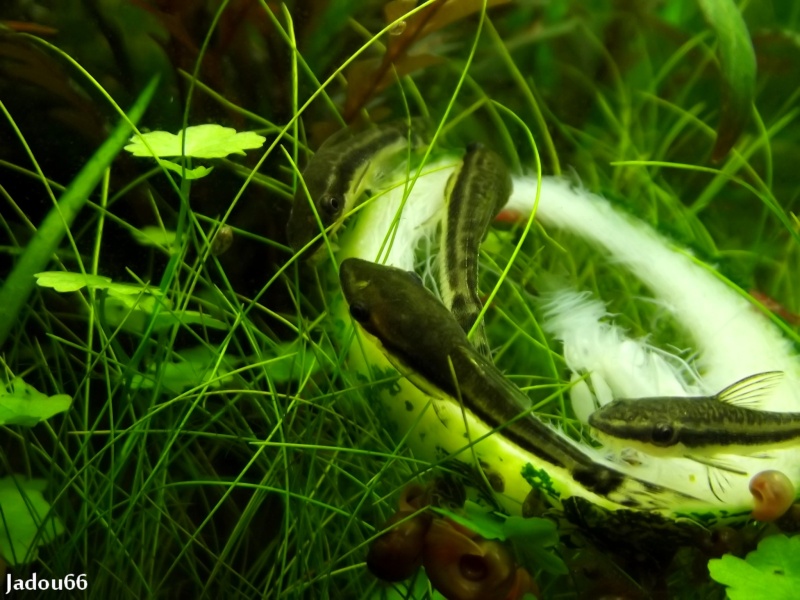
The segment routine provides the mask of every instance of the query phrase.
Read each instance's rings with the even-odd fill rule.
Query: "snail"
[[[506,547],[497,541],[484,539],[453,524],[444,519],[437,519],[432,522],[425,540],[423,551],[423,564],[432,586],[449,600],[509,600],[521,598],[527,593],[538,594],[538,589],[527,571],[518,567]]]
[[[401,581],[410,577],[418,569],[422,562],[423,543],[433,517],[426,511],[419,512],[429,504],[427,489],[417,484],[412,484],[405,487],[398,502],[398,511],[387,520],[383,528],[386,532],[372,543],[366,561],[368,569],[379,579],[389,582]]]
[[[499,542],[485,539],[468,528],[445,518],[435,518],[427,508],[436,498],[436,487],[411,484],[405,488],[398,502],[398,511],[385,522],[383,533],[371,544],[366,560],[367,567],[373,575],[386,582],[398,582],[411,577],[422,564],[433,587],[449,600],[519,600],[527,593],[538,594],[538,587],[528,572],[516,564],[508,549]]]
[[[415,515],[415,511],[399,511],[387,520],[384,526],[386,532],[372,543],[366,559],[367,566],[371,573],[383,581],[392,582],[397,582],[411,577],[422,563],[423,542],[430,526],[432,518],[427,512],[419,513]]]
[[[754,475],[750,481],[749,489],[754,499],[754,508],[751,516],[758,521],[770,522],[778,519],[786,513],[793,504],[795,497],[795,490],[793,484],[784,473],[774,470],[766,470]]]

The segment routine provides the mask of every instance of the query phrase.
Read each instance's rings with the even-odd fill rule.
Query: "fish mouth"
[[[339,274],[340,284],[346,300],[350,304],[353,300],[353,294],[357,280],[355,270],[358,264],[358,259],[348,258],[341,262],[339,266]]]
[[[318,227],[311,214],[311,219],[297,215],[294,211],[290,214],[286,229],[288,245],[298,254],[315,236],[314,232],[318,232]]]
[[[287,227],[287,241],[290,247],[294,252],[302,260],[314,263],[319,262],[325,255],[325,238],[321,233],[317,224],[307,227],[300,225],[294,225],[291,221]],[[328,230],[327,235],[335,252],[336,248],[335,243],[331,240],[335,231],[338,227],[335,225]]]

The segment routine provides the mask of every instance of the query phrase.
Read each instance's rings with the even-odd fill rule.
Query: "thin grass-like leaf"
[[[722,80],[722,109],[720,121],[717,130],[717,137],[712,154],[712,160],[718,161],[725,157],[738,139],[751,117],[751,109],[755,96],[756,68],[755,54],[750,36],[739,9],[733,0],[697,0],[706,20],[717,36],[719,57]]]
[[[131,131],[131,123],[136,124],[144,113],[155,92],[158,81],[155,77],[139,96],[128,114],[128,118],[120,122],[63,193],[55,207],[49,212],[28,245],[0,291],[0,348],[4,344],[35,284],[34,274],[43,270],[58,247],[68,228],[86,202],[107,169],[127,141]]]

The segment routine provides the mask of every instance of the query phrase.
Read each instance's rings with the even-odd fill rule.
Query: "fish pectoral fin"
[[[441,425],[447,429],[449,429],[449,418],[444,409],[444,402],[435,398],[429,398],[429,402],[437,418]]]
[[[711,468],[743,476],[747,476],[747,472],[736,467],[734,461],[733,463],[734,456],[729,460],[696,455],[686,454],[685,458],[704,465]]]
[[[784,375],[782,371],[769,371],[752,375],[744,378],[736,382],[723,390],[716,396],[717,400],[731,405],[749,408],[757,406],[765,393],[779,383]]]
[[[724,503],[724,499],[720,496],[730,485],[730,481],[727,474],[730,473],[737,475],[744,476],[748,474],[738,469],[730,462],[714,458],[686,454],[684,457],[699,463],[705,465],[708,485],[711,492],[717,500]]]
[[[355,207],[357,199],[367,191],[372,183],[371,175],[375,168],[371,161],[367,161],[363,164],[358,166],[354,173],[349,187],[345,194],[345,209],[342,213],[348,213]]]
[[[642,454],[634,448],[625,447],[619,452],[618,457],[620,461],[626,464],[633,466],[641,466],[643,463],[643,458]]]

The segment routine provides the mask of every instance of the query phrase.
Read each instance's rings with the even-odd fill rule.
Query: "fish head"
[[[332,236],[340,223],[346,204],[345,193],[338,189],[332,176],[323,169],[315,165],[303,172],[303,181],[299,182],[287,225],[287,238],[290,246],[296,252],[304,251],[304,256],[308,258],[314,256],[323,244],[323,239],[320,235],[323,229],[328,231],[328,236]],[[317,238],[312,245],[307,245]]]
[[[405,358],[425,356],[435,360],[446,361],[448,350],[455,344],[468,345],[465,334],[450,312],[424,285],[416,273],[355,258],[348,258],[340,264],[340,283],[352,317],[366,332],[379,339],[386,348]]]
[[[669,448],[679,444],[682,425],[679,413],[681,406],[662,401],[652,402],[648,399],[620,399],[611,402],[593,413],[589,417],[589,424],[603,434],[605,438],[612,438],[648,447]]]
[[[408,332],[416,328],[416,312],[408,308],[412,302],[426,301],[428,293],[415,273],[393,267],[355,258],[350,258],[343,261],[340,266],[340,281],[345,298],[348,303],[351,316],[364,330],[383,341],[391,340],[396,345],[407,347]],[[431,296],[431,300],[437,300]]]

